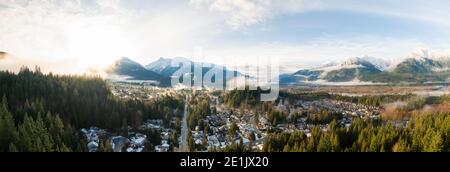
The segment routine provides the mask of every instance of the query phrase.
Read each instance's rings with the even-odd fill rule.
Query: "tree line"
[[[34,71],[24,67],[16,74],[0,70],[0,95],[3,95],[2,111],[1,126],[0,132],[6,136],[0,138],[1,151],[54,151],[84,151],[80,129],[94,126],[106,129],[112,132],[120,132],[124,126],[131,126],[135,131],[148,119],[164,119],[167,125],[172,117],[181,116],[184,100],[180,98],[167,96],[162,98],[148,101],[135,99],[126,100],[113,96],[105,80],[99,77],[88,76],[66,75],[43,74],[37,66]]]
[[[384,123],[376,121],[357,119],[352,122],[351,126],[347,128],[334,121],[329,124],[326,131],[318,127],[314,127],[311,131],[309,137],[304,133],[299,131],[292,133],[271,133],[264,142],[263,151],[272,152],[450,152],[450,113],[438,113],[436,114],[422,114],[414,116],[406,125],[391,121]]]

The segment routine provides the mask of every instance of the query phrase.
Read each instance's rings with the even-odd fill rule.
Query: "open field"
[[[407,86],[385,85],[369,85],[365,86],[331,86],[299,87],[292,87],[287,89],[294,91],[319,92],[325,92],[333,94],[337,94],[349,96],[375,95],[381,95],[404,94],[414,94],[428,96],[437,96],[446,95],[450,94],[450,87],[447,85],[417,85]]]

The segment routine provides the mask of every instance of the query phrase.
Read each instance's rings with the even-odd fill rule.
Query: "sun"
[[[126,33],[119,27],[112,26],[108,25],[94,25],[86,27],[77,27],[69,30],[68,52],[70,56],[76,59],[81,67],[86,69],[91,68],[103,68],[113,63],[114,61],[122,56],[133,55],[133,47],[135,47],[132,41],[129,40]]]

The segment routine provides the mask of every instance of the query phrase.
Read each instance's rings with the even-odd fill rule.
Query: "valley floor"
[[[168,128],[163,128],[162,118],[155,129],[161,132],[161,145],[155,145],[158,151],[281,151],[284,147],[278,148],[270,147],[274,139],[284,134],[293,135],[300,133],[299,137],[305,136],[304,140],[315,138],[318,134],[326,137],[335,130],[336,124],[341,132],[353,130],[354,125],[367,125],[381,128],[387,125],[392,125],[397,129],[408,129],[411,120],[415,120],[414,113],[447,113],[448,103],[443,103],[439,101],[449,95],[449,88],[445,85],[398,86],[376,85],[368,86],[335,86],[301,87],[282,89],[279,100],[272,102],[250,102],[252,93],[236,90],[229,92],[206,90],[192,92],[186,91],[179,96],[186,98],[186,103],[182,118],[180,131],[170,124]],[[133,98],[142,99],[149,99],[156,98],[164,94],[180,93],[184,91],[175,91],[171,89],[155,90],[151,87],[115,85],[113,91],[117,96],[127,99]],[[363,151],[352,147],[341,147],[347,151]],[[319,150],[302,148],[298,147],[295,151],[317,151]],[[169,138],[172,134],[179,135],[177,139]],[[174,117],[171,121],[177,121]],[[392,147],[390,151],[395,151]]]
[[[349,96],[379,95],[405,94],[413,94],[427,96],[435,96],[450,95],[450,84],[437,84],[431,85],[412,85],[408,86],[394,85],[360,85],[338,86],[334,85],[324,86],[315,86],[289,87],[285,89],[297,91],[320,92],[326,92],[332,94],[337,94]]]

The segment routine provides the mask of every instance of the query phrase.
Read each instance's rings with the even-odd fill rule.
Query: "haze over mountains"
[[[280,84],[284,86],[308,84],[327,85],[350,85],[383,84],[413,84],[443,82],[450,82],[450,57],[443,55],[432,55],[427,51],[423,51],[419,53],[414,53],[401,60],[395,61],[389,61],[374,57],[366,56],[348,58],[340,62],[330,62],[316,67],[300,69],[292,73],[280,75]],[[224,76],[217,76],[219,80],[223,80],[224,84],[232,78],[231,73],[239,77],[243,77],[243,71],[232,71],[225,67],[219,65],[206,63],[194,62],[186,58],[179,57],[175,58],[161,58],[151,63],[144,66],[136,62],[129,58],[123,57],[110,66],[105,72],[110,76],[120,76],[126,80],[132,80],[153,81],[160,86],[170,86],[172,77],[181,69],[183,63],[191,64],[191,71],[183,71],[182,75],[191,75],[194,80],[194,70],[201,71],[204,77],[209,71],[218,72],[212,70],[221,70]],[[1,70],[13,70],[12,65],[18,64],[10,62],[15,59],[6,52],[0,52],[0,64]],[[213,75],[212,83],[217,78]]]
[[[140,64],[128,58],[124,57],[117,61],[110,67],[106,70],[109,75],[117,75],[124,76],[125,79],[132,80],[150,80],[159,82],[159,86],[169,86],[170,84],[171,78],[178,76],[181,82],[182,81],[181,76],[190,75],[192,79],[191,83],[195,79],[194,75],[194,71],[202,71],[202,75],[205,76],[209,72],[218,73],[222,72],[223,75],[213,76],[211,82],[215,82],[216,79],[224,81],[224,84],[231,79],[233,75],[237,77],[243,76],[240,72],[228,70],[226,67],[214,64],[194,62],[186,58],[179,57],[171,59],[167,58],[161,58],[156,61],[149,64],[144,67]],[[186,67],[183,67],[183,64],[191,64],[189,72]],[[175,73],[180,70],[183,73]]]
[[[0,60],[7,58],[7,55],[9,55],[5,52],[1,52],[0,50]]]
[[[16,73],[20,71],[22,67],[27,67],[33,70],[35,67],[39,67],[43,73],[49,73],[49,72],[61,74],[86,74],[87,70],[89,66],[82,64],[78,63],[75,59],[57,59],[35,58],[31,58],[20,56],[14,53],[9,52],[0,50],[0,70],[5,71],[15,72]],[[86,67],[79,67],[84,66]]]
[[[445,82],[449,81],[450,73],[449,67],[450,58],[444,56],[438,57],[431,57],[425,52],[422,54],[416,54],[401,61],[397,62],[390,62],[372,57],[356,57],[350,58],[339,63],[329,63],[315,68],[303,69],[291,74],[285,74],[280,76],[280,83],[283,85],[294,85],[303,83],[318,84],[388,84],[411,83]]]
[[[426,51],[421,54],[414,54],[400,61],[389,61],[369,56],[359,57],[352,57],[340,62],[331,62],[317,67],[302,69],[290,74],[284,74],[280,75],[280,85],[287,85],[316,84],[321,85],[343,85],[348,84],[355,85],[378,84],[399,84],[410,83],[415,84],[419,83],[448,82],[450,75],[450,58],[444,56],[434,57],[430,57]],[[144,66],[127,58],[123,58],[114,64],[109,73],[128,76],[136,80],[154,80],[166,84],[173,77],[175,72],[180,70],[182,63],[191,64],[191,71],[184,71],[183,75],[193,75],[194,69],[201,70],[203,75],[212,69],[218,70],[213,67],[223,67],[215,64],[210,64],[193,62],[186,58],[177,57],[172,59],[168,58],[161,58],[154,62]],[[228,80],[230,76],[224,75],[231,72],[236,74],[236,76],[244,76],[239,71],[231,71],[224,67],[223,73],[225,78],[219,78]]]
[[[236,77],[237,76],[243,75],[241,73],[236,71],[232,71],[223,66],[215,64],[210,63],[206,63],[194,62],[186,58],[180,57],[169,59],[171,58],[161,58],[156,61],[149,64],[144,67],[147,69],[156,72],[161,75],[170,77],[174,75],[174,73],[180,69],[181,69],[183,64],[191,64],[191,68],[192,72],[196,70],[201,70],[203,75],[205,75],[208,71],[213,70],[211,69],[218,70],[223,69],[224,74],[229,73],[235,73]]]
[[[167,86],[170,84],[170,78],[159,74],[153,71],[149,70],[145,68],[140,64],[126,57],[124,57],[119,60],[115,62],[112,66],[107,69],[107,73],[113,75],[118,75],[126,77],[127,79],[138,80],[148,80],[152,81],[159,82],[158,85]]]

